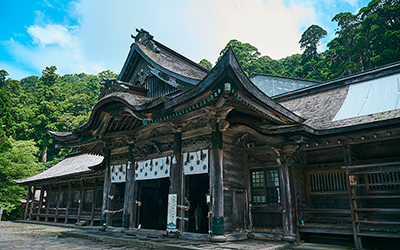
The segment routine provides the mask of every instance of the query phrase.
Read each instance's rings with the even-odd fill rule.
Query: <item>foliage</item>
[[[22,179],[31,176],[40,172],[43,168],[42,164],[38,163],[37,156],[39,152],[39,148],[35,146],[34,140],[22,141],[24,140],[17,141],[10,137],[9,140],[12,145],[12,149],[6,152],[0,153],[0,207],[3,207],[3,218],[6,220],[12,220],[20,218],[22,207],[20,201],[21,199],[26,198],[26,189],[14,183],[13,179]]]
[[[213,69],[212,68],[212,63],[206,59],[202,59],[199,63],[199,65],[209,70]]]
[[[217,61],[218,62],[222,57],[225,52],[231,47],[237,58],[243,70],[246,74],[248,76],[254,73],[277,74],[283,74],[283,65],[278,61],[274,60],[267,56],[260,57],[261,55],[257,48],[252,45],[248,43],[243,43],[237,40],[230,40],[223,50],[220,52],[220,56]]]
[[[320,40],[325,37],[327,33],[324,29],[317,25],[312,25],[306,29],[302,35],[302,36],[299,42],[300,44],[300,48],[305,50],[304,51],[302,56],[305,61],[307,61],[314,60],[318,53],[317,51],[318,47],[320,44]]]
[[[324,81],[336,78],[385,65],[394,62],[400,61],[400,0],[372,0],[367,6],[363,8],[356,14],[348,13],[339,13],[333,17],[332,21],[337,23],[336,37],[327,44],[328,49],[322,53],[318,53],[317,49],[321,39],[327,35],[326,31],[317,25],[312,25],[305,30],[299,42],[300,46],[304,51],[303,55],[297,54],[278,60],[274,60],[266,56],[261,56],[257,48],[250,44],[234,40],[229,41],[225,47],[220,53],[218,61],[230,46],[235,53],[240,64],[245,72],[248,76],[254,73],[262,73],[282,75],[293,77],[311,79]]]
[[[100,72],[98,75],[88,75],[84,73],[59,76],[56,72],[56,66],[51,66],[45,68],[41,77],[31,76],[24,78],[19,81],[11,79],[4,80],[3,88],[10,101],[12,119],[14,123],[12,127],[16,133],[15,139],[20,140],[28,140],[33,139],[39,147],[41,151],[41,162],[49,162],[46,166],[57,163],[63,156],[66,152],[60,152],[60,149],[55,148],[55,143],[49,136],[48,131],[70,131],[88,121],[92,107],[94,106],[98,99],[101,86],[100,82],[105,78],[115,78],[119,76],[110,70]]]
[[[11,105],[8,97],[6,92],[3,88],[5,80],[5,79],[8,74],[5,70],[0,70],[0,153],[7,151],[11,148],[11,144],[9,140],[8,141],[8,136],[13,135],[14,133],[13,126],[13,122],[11,114]]]

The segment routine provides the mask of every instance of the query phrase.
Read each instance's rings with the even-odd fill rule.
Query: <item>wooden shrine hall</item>
[[[219,62],[209,71],[158,42],[144,29],[138,31],[118,78],[105,80],[99,99],[86,123],[70,132],[50,132],[51,137],[59,142],[59,147],[71,148],[83,154],[70,156],[54,167],[77,172],[72,176],[47,180],[45,173],[18,182],[42,190],[37,210],[28,204],[24,219],[69,220],[72,213],[79,222],[88,212],[89,221],[101,220],[101,225],[127,228],[131,230],[144,229],[162,230],[183,236],[188,232],[214,240],[237,240],[249,238],[279,240],[293,242],[326,236],[346,239],[358,249],[372,240],[400,241],[400,63],[322,83],[284,77],[257,74],[248,78],[238,63],[232,49],[228,49]],[[82,169],[75,168],[76,162],[65,162],[70,157],[83,157],[85,163],[92,156],[100,161],[82,165]]]

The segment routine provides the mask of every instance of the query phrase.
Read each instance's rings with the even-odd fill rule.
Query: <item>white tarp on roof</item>
[[[400,109],[400,74],[391,76],[369,81],[364,82],[357,84],[350,85],[345,101],[333,120],[338,120],[367,115],[399,109]]]

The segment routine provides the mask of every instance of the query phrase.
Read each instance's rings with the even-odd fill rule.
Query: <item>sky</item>
[[[322,42],[321,50],[325,49],[327,43],[334,37],[337,24],[331,21],[335,14],[342,12],[357,13],[359,9],[367,5],[370,1],[364,0],[216,0],[140,0],[3,0],[0,12],[0,69],[6,70],[10,78],[19,79],[33,75],[40,76],[45,67],[55,65],[59,75],[79,73],[96,74],[104,70],[111,70],[119,74],[133,41],[131,34],[136,36],[136,28],[148,30],[156,40],[192,60],[198,62],[204,58],[215,64],[220,52],[231,39],[236,39],[244,43],[249,43],[257,48],[261,54],[277,59],[301,52],[299,42],[302,33],[312,24],[317,24],[327,31],[328,35]]]

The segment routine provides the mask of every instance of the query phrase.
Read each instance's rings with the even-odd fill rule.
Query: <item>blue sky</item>
[[[41,75],[41,71],[47,66],[56,65],[60,75],[83,72],[93,74],[107,69],[119,73],[129,51],[129,47],[132,42],[130,34],[136,34],[135,28],[144,28],[154,35],[155,39],[196,62],[206,58],[214,64],[220,52],[230,39],[237,39],[242,42],[247,42],[258,48],[262,55],[267,55],[275,59],[279,59],[300,52],[298,41],[306,28],[312,24],[316,24],[327,30],[328,35],[322,48],[333,38],[336,24],[330,21],[335,14],[342,12],[356,12],[370,2],[366,0],[245,0],[149,0],[145,1],[127,0],[18,0],[7,1],[3,0],[0,14],[1,31],[0,36],[0,69],[5,69],[11,78],[19,79],[32,75]]]

